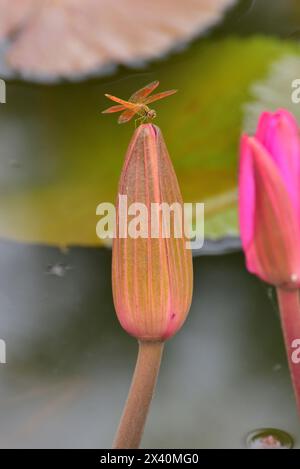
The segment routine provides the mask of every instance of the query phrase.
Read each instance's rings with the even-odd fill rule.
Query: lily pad
[[[154,106],[158,113],[157,124],[161,127],[174,164],[185,201],[206,202],[206,237],[218,237],[237,233],[236,212],[236,176],[238,143],[244,116],[243,106],[250,98],[249,90],[254,82],[267,76],[272,63],[287,55],[300,55],[300,46],[293,42],[284,42],[271,38],[256,37],[247,39],[233,38],[215,40],[209,39],[196,43],[188,50],[174,56],[163,62],[158,62],[142,73],[131,75],[125,69],[110,81],[96,80],[87,83],[49,86],[8,83],[7,88],[7,104],[0,107],[0,235],[23,242],[36,242],[54,245],[98,245],[102,243],[96,236],[96,206],[101,202],[114,202],[125,151],[133,131],[133,125],[118,126],[115,116],[102,116],[99,112],[109,104],[103,94],[107,92],[126,98],[140,86],[155,79],[161,80],[161,89],[178,88],[179,93]]]
[[[254,133],[260,113],[266,110],[274,111],[282,106],[294,114],[298,121],[300,127],[300,107],[298,99],[292,98],[296,91],[295,82],[298,81],[297,88],[300,88],[300,78],[299,55],[289,55],[281,58],[272,65],[268,76],[264,79],[253,84],[250,90],[252,100],[244,106],[245,111],[244,126],[245,131],[249,133]]]
[[[0,61],[2,55],[10,71],[34,80],[51,81],[61,78],[79,79],[88,74],[105,74],[117,65],[122,64],[132,65],[146,61],[162,55],[187,42],[220,21],[224,13],[236,0],[159,0],[151,0],[151,6],[147,0],[123,0],[119,3],[108,0],[66,0],[62,1],[26,0],[0,0],[0,41],[6,39],[3,50],[0,50]]]

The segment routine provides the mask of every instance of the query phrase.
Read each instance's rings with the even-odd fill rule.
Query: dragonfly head
[[[147,117],[151,119],[157,118],[156,117],[156,111],[152,109],[150,109],[147,114]]]

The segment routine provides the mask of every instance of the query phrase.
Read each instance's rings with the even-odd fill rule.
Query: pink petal
[[[273,114],[267,112],[262,114],[258,126],[256,136],[271,156],[278,168],[287,190],[290,195],[298,214],[300,215],[300,204],[299,200],[300,190],[300,142],[298,125],[294,117],[287,110],[281,109]]]
[[[240,151],[239,178],[239,211],[240,229],[243,247],[246,249],[253,237],[253,236],[255,201],[255,189],[253,173],[252,151],[248,143],[249,139],[248,135],[243,135],[241,140]]]
[[[253,178],[255,189],[255,213],[252,221],[253,237],[251,241],[245,248],[248,269],[258,275],[264,280],[275,285],[295,286],[300,281],[300,234],[298,224],[298,217],[279,169],[270,155],[256,138],[247,138],[247,145],[248,156],[252,161],[251,174]],[[253,208],[251,213],[244,212],[241,205],[240,210],[240,217],[253,216]]]

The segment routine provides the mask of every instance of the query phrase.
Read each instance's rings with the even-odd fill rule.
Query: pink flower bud
[[[296,348],[300,342],[300,314],[299,297],[300,275],[300,143],[298,126],[293,116],[284,110],[280,110],[273,114],[267,113],[262,114],[255,137],[242,136],[239,180],[239,214],[242,243],[245,253],[248,270],[257,275],[267,282],[276,286],[281,319],[288,361],[298,409],[300,416],[300,366]]]
[[[144,124],[137,128],[130,143],[121,175],[118,192],[116,234],[113,244],[112,277],[114,304],[120,323],[128,333],[142,340],[164,340],[175,334],[185,321],[191,304],[193,279],[191,250],[187,248],[188,244],[184,236],[183,223],[183,204],[177,180],[166,146],[159,128],[151,124]],[[170,206],[175,202],[181,209],[182,236],[174,237],[173,222],[170,227],[170,237],[163,236],[169,231],[164,229],[163,214],[160,209],[158,218],[152,211],[151,205],[164,203]],[[130,214],[132,204],[143,204],[147,212],[146,225],[143,217],[138,224]],[[120,196],[127,196],[128,219],[126,221],[121,213]],[[141,236],[133,238],[129,232],[133,222]],[[145,211],[141,208],[134,214],[145,217]]]
[[[255,137],[250,137],[246,135],[242,136],[239,176],[239,217],[242,242],[246,257],[247,267],[249,271],[257,275],[268,283],[285,288],[298,288],[300,284],[300,143],[297,123],[291,114],[284,110],[280,110],[275,113],[262,113]]]

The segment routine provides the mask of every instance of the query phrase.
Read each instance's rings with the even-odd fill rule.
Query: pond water
[[[111,297],[110,274],[111,251],[103,249],[73,249],[65,253],[53,248],[21,245],[3,241],[0,245],[0,276],[1,338],[6,340],[7,364],[0,364],[1,408],[0,447],[66,448],[87,447],[85,448],[110,447],[127,393],[137,350],[136,341],[122,330],[116,318]],[[248,433],[261,428],[272,428],[287,432],[292,438],[296,447],[300,447],[300,430],[288,371],[277,309],[273,291],[246,272],[242,253],[234,253],[221,256],[201,256],[194,258],[195,292],[192,307],[186,323],[180,332],[166,344],[157,390],[143,440],[143,447],[198,448],[247,448]]]

